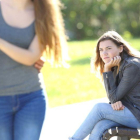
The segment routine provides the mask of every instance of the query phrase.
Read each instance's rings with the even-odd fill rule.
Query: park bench
[[[105,131],[103,135],[103,140],[108,140],[112,137],[117,136],[117,140],[130,140],[132,138],[136,139],[140,139],[140,130],[126,127],[114,127],[112,128],[111,128]]]

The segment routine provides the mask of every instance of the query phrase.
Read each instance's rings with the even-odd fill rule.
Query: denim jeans
[[[89,135],[89,140],[100,140],[102,139],[102,135],[104,131],[114,126],[125,126],[133,128],[140,128],[140,124],[130,111],[126,107],[122,110],[118,111],[112,109],[111,105],[106,103],[99,103],[95,105],[85,120],[79,128],[75,133],[73,136],[74,137],[69,138],[69,140],[82,140],[87,136]]]
[[[39,91],[32,92],[27,94],[16,95],[12,96],[0,96],[0,139],[3,140],[39,140],[40,135],[43,123],[45,117],[46,105],[46,99],[45,94],[43,90],[39,90]]]

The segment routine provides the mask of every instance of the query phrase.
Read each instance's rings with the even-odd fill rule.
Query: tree
[[[62,0],[63,4],[64,3],[65,7],[62,11],[64,15],[65,23],[67,31],[68,36],[72,39],[90,39],[97,38],[103,33],[106,31],[111,30],[115,30],[121,34],[129,33],[136,37],[140,35],[140,4],[139,0],[116,0],[118,1],[112,0]]]

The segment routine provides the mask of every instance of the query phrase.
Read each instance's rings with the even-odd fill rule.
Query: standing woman
[[[64,30],[63,21],[60,9],[60,2],[56,0],[2,0],[0,2],[0,140],[39,140],[40,135],[43,123],[45,117],[46,107],[46,103],[45,94],[43,88],[43,82],[39,75],[38,70],[34,67],[34,63],[39,59],[44,51],[46,51],[48,57],[52,63],[59,64],[64,64],[64,57],[63,55],[65,50],[66,40]]]
[[[113,31],[108,31],[101,36],[98,41],[96,48],[95,60],[94,64],[95,68],[100,74],[104,81],[106,91],[110,104],[106,103],[99,103],[95,105],[85,120],[80,127],[75,133],[69,140],[83,140],[89,134],[89,140],[101,140],[104,131],[114,126],[122,126],[122,125],[133,128],[140,128],[140,53],[135,50],[130,46],[128,44],[117,32]]]

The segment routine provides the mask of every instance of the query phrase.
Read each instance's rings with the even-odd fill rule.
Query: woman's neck
[[[32,9],[32,5],[33,5],[31,0],[2,0],[0,1],[8,5],[16,10],[21,11],[27,9],[25,10],[29,9],[28,10]]]

